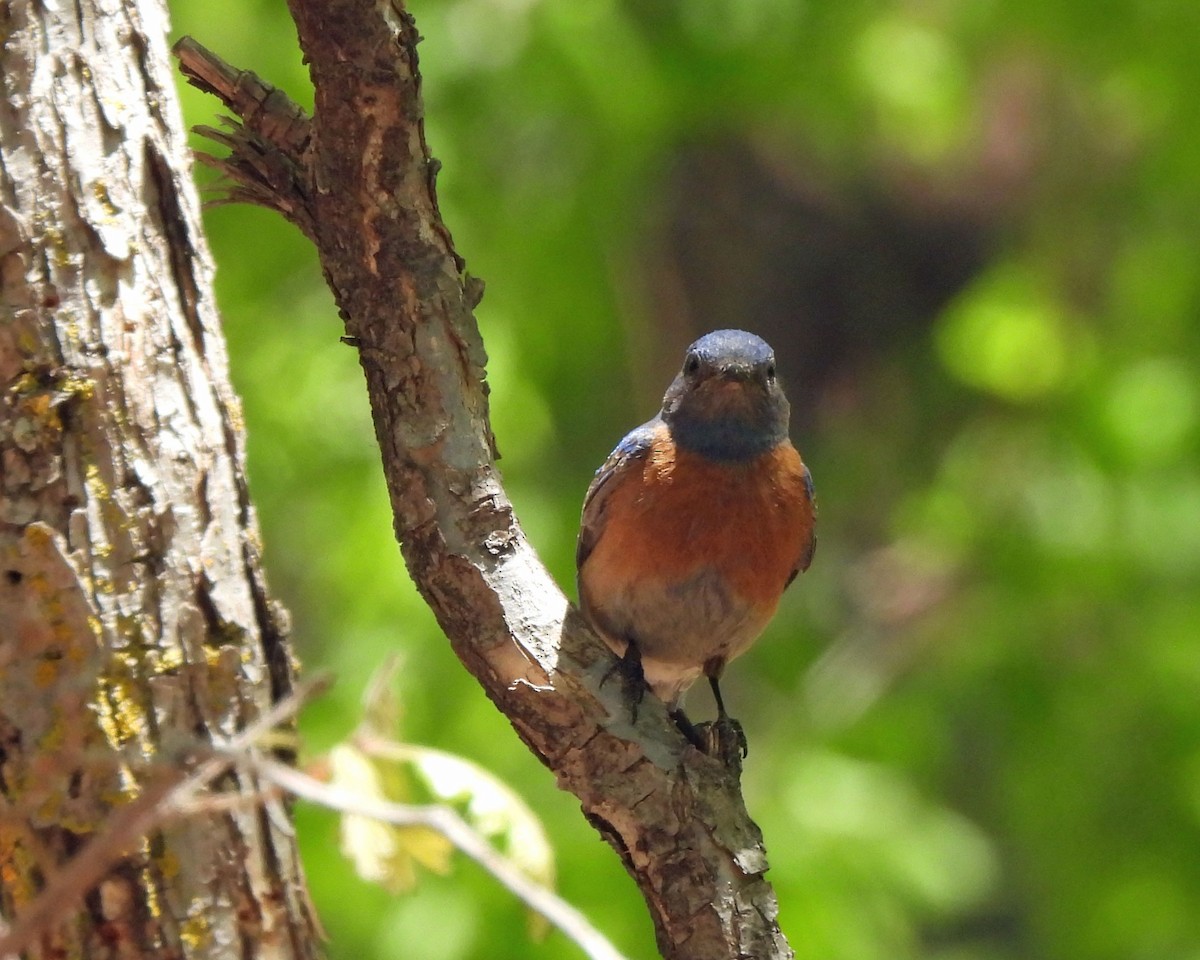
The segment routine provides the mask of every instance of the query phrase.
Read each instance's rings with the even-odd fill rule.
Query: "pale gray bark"
[[[53,4],[16,0],[1,7],[3,104],[0,114],[0,917],[14,929],[40,890],[65,871],[121,808],[192,765],[287,693],[292,679],[282,616],[269,599],[261,572],[257,526],[243,475],[242,427],[211,290],[212,265],[204,243],[165,42],[166,12],[161,1]],[[98,885],[63,903],[26,948],[28,956],[306,957],[315,955],[313,926],[293,839],[283,815],[249,801],[172,817],[129,848]],[[226,795],[254,795],[257,785],[235,768],[217,784]]]

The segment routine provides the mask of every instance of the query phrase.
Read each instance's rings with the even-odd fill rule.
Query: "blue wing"
[[[592,551],[604,527],[606,506],[609,494],[616,485],[613,481],[630,469],[639,469],[652,446],[662,419],[656,418],[634,429],[621,440],[597,472],[587,492],[584,502],[576,555],[577,570],[581,567]]]
[[[787,582],[787,587],[793,582],[799,573],[807,571],[812,561],[817,544],[817,536],[814,525],[809,531],[809,538],[801,557],[796,568],[792,573]],[[809,468],[805,465],[803,469],[803,481],[807,497],[812,508],[814,522],[816,513],[816,498],[813,480]]]

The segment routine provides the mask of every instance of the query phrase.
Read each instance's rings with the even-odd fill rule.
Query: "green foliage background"
[[[1174,0],[883,3],[872,0],[418,0],[429,142],[441,161],[441,209],[472,272],[489,282],[480,311],[505,478],[527,532],[569,594],[578,508],[592,471],[625,430],[650,416],[692,333],[731,322],[804,345],[805,373],[792,372],[796,436],[818,482],[821,548],[764,640],[729,672],[728,699],[751,738],[745,794],[766,836],[784,924],[798,957],[826,960],[1200,959],[1200,202],[1200,5]],[[651,925],[620,865],[460,668],[406,577],[395,545],[360,374],[307,243],[266,211],[226,207],[207,214],[236,385],[244,397],[253,491],[263,524],[271,585],[292,611],[299,655],[308,667],[331,666],[338,688],[303,717],[308,750],[318,754],[354,727],[365,681],[388,652],[402,653],[403,737],[472,757],[515,786],[544,819],[559,857],[560,889],[632,957],[653,956]],[[940,301],[901,326],[888,308],[891,278],[844,256],[836,294],[861,294],[869,308],[837,358],[799,305],[784,330],[703,298],[680,317],[663,308],[673,217],[730,205],[728,196],[679,194],[680,157],[735,143],[786,182],[831,189],[848,206],[879,195],[909,211],[950,210],[979,227],[982,254]],[[559,934],[533,944],[522,908],[469,863],[398,898],[360,882],[338,852],[335,819],[301,807],[301,842],[332,958],[575,957]],[[174,0],[173,26],[310,103],[293,29],[280,0]],[[817,247],[772,242],[771,268],[800,272]],[[188,123],[211,122],[216,102],[184,90]],[[879,240],[889,250],[917,242],[902,231]],[[763,257],[731,250],[735,273]]]

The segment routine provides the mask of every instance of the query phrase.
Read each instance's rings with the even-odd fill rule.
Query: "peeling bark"
[[[182,124],[165,47],[166,15],[162,2],[46,4],[15,0],[0,11],[4,100],[0,123],[0,917],[14,928],[41,888],[71,864],[116,812],[145,795],[165,770],[184,771],[265,711],[292,687],[285,617],[270,599],[263,579],[256,519],[245,486],[240,409],[230,387]],[[81,890],[27,946],[26,956],[307,957],[316,955],[314,925],[287,821],[249,802],[163,822],[131,849],[112,851],[115,865],[97,887]],[[223,792],[256,795],[256,783],[236,770],[221,779]]]
[[[308,122],[280,93],[226,65],[189,39],[176,46],[186,74],[246,122],[221,140],[234,153],[213,163],[231,178],[236,196],[277,209],[298,224],[314,242],[345,323],[346,340],[359,348],[401,549],[410,572],[460,658],[530,748],[580,800],[586,817],[616,850],[650,906],[660,951],[668,958],[788,957],[792,954],[778,927],[761,835],[744,808],[736,771],[690,748],[654,697],[645,698],[635,717],[618,683],[602,683],[614,660],[586,627],[528,545],[500,483],[489,424],[484,348],[472,313],[482,286],[467,275],[437,208],[434,161],[425,142],[414,22],[398,1],[290,0],[315,89],[315,112]],[[289,177],[273,178],[269,171],[287,169]]]

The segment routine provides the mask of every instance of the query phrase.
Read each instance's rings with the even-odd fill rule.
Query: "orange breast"
[[[656,442],[644,464],[640,478],[632,477],[612,493],[607,509],[607,522],[597,547],[624,568],[627,577],[651,577],[661,582],[687,582],[703,567],[720,572],[734,595],[770,615],[794,571],[809,548],[813,525],[813,509],[800,456],[789,442],[749,463],[718,463],[678,449],[665,437]]]
[[[620,463],[585,511],[585,532],[591,540],[579,570],[580,606],[613,651],[621,656],[631,640],[637,644],[646,681],[658,697],[673,706],[702,672],[718,677],[723,665],[749,648],[771,618],[791,575],[811,557],[814,513],[806,472],[797,452],[787,442],[748,464],[715,463],[697,455],[676,451],[665,426],[661,425],[647,455]]]

